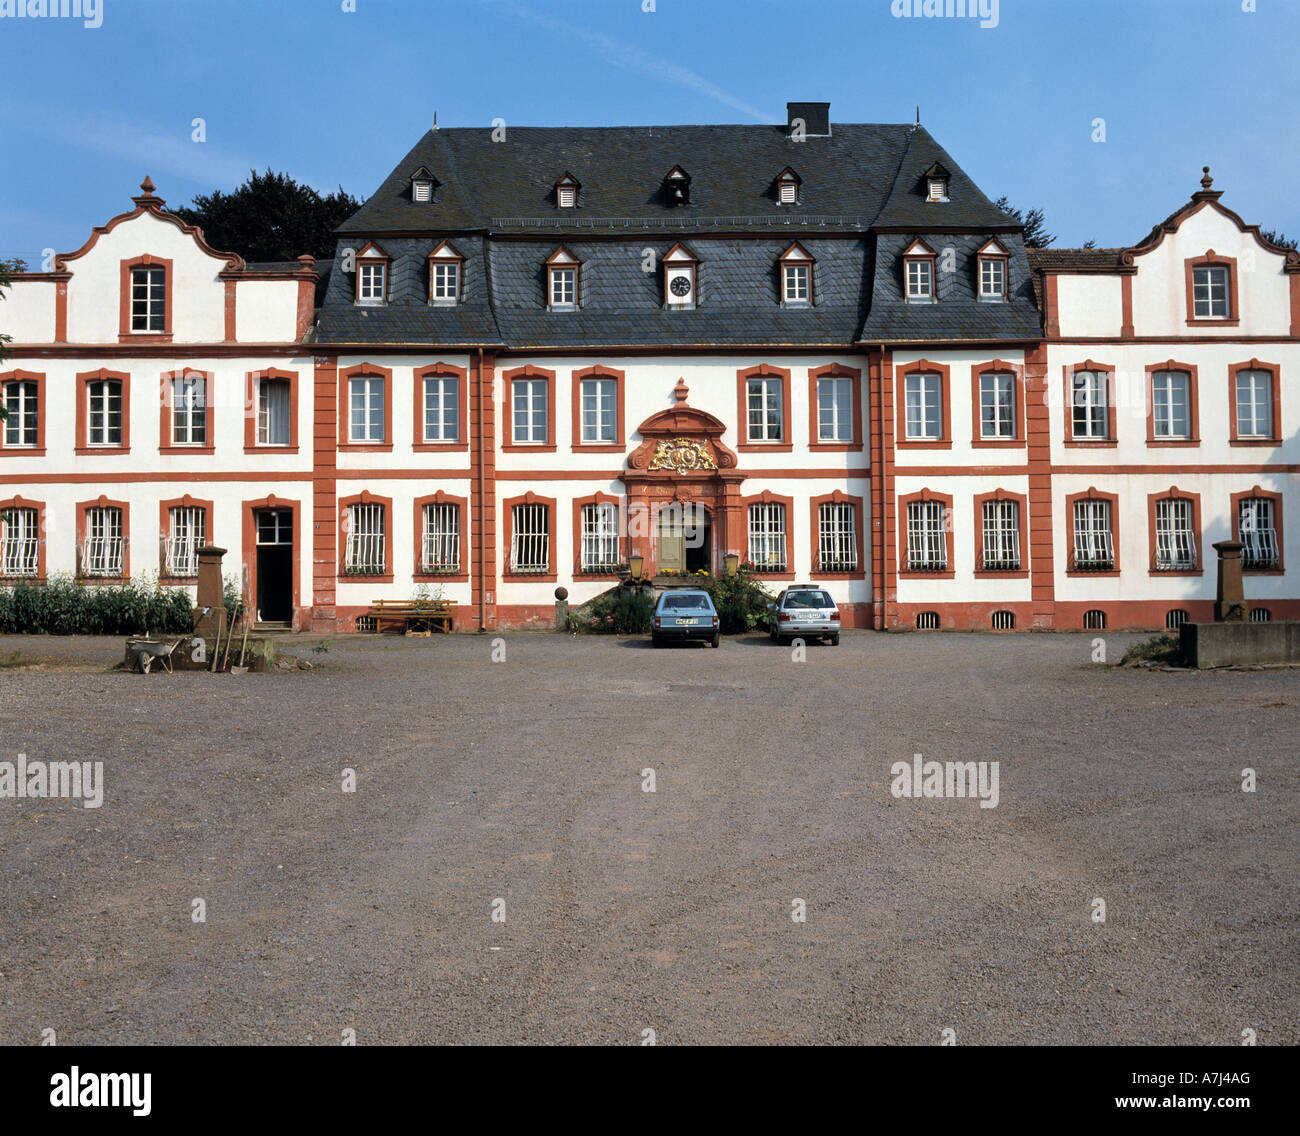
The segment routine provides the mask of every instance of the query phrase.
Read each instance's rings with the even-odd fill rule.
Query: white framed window
[[[987,500],[982,505],[982,549],[981,568],[986,571],[1018,571],[1022,565],[1019,538],[1019,502],[1006,500]]]
[[[171,379],[172,413],[172,445],[207,445],[206,381],[203,376],[187,375]]]
[[[817,384],[818,416],[818,442],[852,442],[854,429],[852,410],[853,380],[846,376],[818,377]]]
[[[946,571],[948,564],[946,530],[948,522],[946,505],[941,501],[914,501],[907,504],[907,554],[909,571]]]
[[[612,503],[599,502],[583,504],[581,511],[581,533],[580,566],[582,572],[595,572],[612,570],[620,563],[618,537],[618,506]]]
[[[1016,438],[1016,405],[1015,376],[1010,373],[983,373],[980,377],[980,437],[984,440],[1009,440]]]
[[[385,380],[382,376],[355,376],[349,379],[349,441],[356,443],[381,443],[385,441]]]
[[[1107,439],[1109,432],[1109,386],[1106,373],[1093,371],[1076,371],[1072,377],[1071,405],[1072,437],[1076,439]]]
[[[36,508],[17,507],[0,510],[0,570],[0,575],[7,577],[36,577],[39,572],[39,513]]]
[[[1196,535],[1193,529],[1193,502],[1187,498],[1160,498],[1155,504],[1156,538],[1155,569],[1160,570],[1179,570],[1194,569],[1197,565]]]
[[[786,532],[786,507],[782,502],[752,503],[748,508],[748,560],[760,571],[787,571]]]
[[[905,375],[905,437],[909,440],[937,440],[943,437],[942,377],[939,373],[919,372]]]
[[[617,439],[617,381],[611,378],[583,378],[580,385],[581,421],[581,442],[585,444],[615,443]]]
[[[933,263],[930,259],[910,258],[906,261],[906,298],[910,301],[928,301],[934,298],[933,279]]]
[[[1193,266],[1193,310],[1195,319],[1226,319],[1230,317],[1230,280],[1228,267],[1223,265]]]
[[[1184,439],[1190,437],[1190,377],[1186,372],[1174,371],[1156,371],[1152,377],[1153,419],[1153,436],[1158,439]]]
[[[421,569],[425,573],[455,573],[461,571],[460,540],[460,508],[457,504],[429,503],[422,507]]]
[[[1241,370],[1236,373],[1235,393],[1236,405],[1237,435],[1241,438],[1273,438],[1272,372],[1262,370]]]
[[[198,549],[206,545],[206,511],[200,507],[171,507],[169,511],[169,530],[164,539],[164,575],[178,577],[193,577],[198,575]]]
[[[163,333],[166,327],[166,270],[161,267],[132,268],[130,272],[131,296],[131,332],[136,333]]]
[[[824,572],[853,572],[859,569],[857,550],[855,508],[849,503],[825,502],[818,506],[818,570]]]
[[[424,390],[424,411],[423,440],[427,443],[455,443],[459,441],[460,408],[459,403],[459,379],[447,376],[427,376],[423,378]]]
[[[552,267],[550,271],[550,306],[554,309],[561,309],[572,308],[576,306],[576,287],[577,271],[576,267]]]
[[[88,576],[120,576],[123,570],[124,558],[124,545],[122,509],[115,507],[96,507],[87,508],[85,515],[85,532],[81,562],[82,574]]]
[[[452,304],[458,302],[460,290],[460,263],[455,261],[432,261],[431,298],[435,303]]]
[[[1249,570],[1265,570],[1276,569],[1280,563],[1280,551],[1275,523],[1273,498],[1241,498],[1238,507],[1238,537],[1243,546],[1241,556],[1242,568]]]
[[[550,540],[549,507],[541,504],[517,504],[512,506],[511,572],[518,574],[547,574],[550,569]]]
[[[1006,292],[1006,263],[1002,258],[980,258],[980,298],[986,300],[1001,300],[1005,298]]]
[[[785,264],[783,268],[783,300],[787,303],[809,303],[811,298],[811,266],[807,264]]]
[[[261,545],[284,546],[293,544],[293,523],[292,512],[286,509],[280,510],[265,509],[257,511],[257,523],[256,544]]]
[[[1083,571],[1111,571],[1115,565],[1112,529],[1111,502],[1107,500],[1083,499],[1075,502],[1073,512],[1073,536],[1072,569]]]
[[[93,446],[122,446],[122,384],[119,379],[90,380],[86,385],[86,396],[88,400],[87,435],[87,444]]]
[[[782,379],[778,377],[751,377],[747,381],[748,436],[750,442],[778,442],[783,440],[783,398]]]
[[[292,410],[291,383],[286,379],[262,378],[258,380],[257,403],[257,445],[288,446],[291,442],[291,414]]]
[[[363,303],[381,303],[385,297],[386,276],[387,266],[384,262],[367,263],[363,262],[358,265],[358,300]]]
[[[344,568],[345,573],[361,575],[384,575],[386,567],[385,519],[385,508],[382,504],[370,502],[348,505],[346,523]]]
[[[30,380],[17,380],[4,383],[4,405],[8,415],[4,423],[4,440],[6,447],[33,447],[37,445],[39,420],[38,383]]]
[[[512,438],[515,445],[545,445],[548,440],[548,380],[537,378],[512,379]]]

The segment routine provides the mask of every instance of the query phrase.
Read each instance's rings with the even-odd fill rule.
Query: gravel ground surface
[[[1120,670],[1090,663],[1092,635],[886,635],[846,632],[840,648],[809,646],[804,663],[758,636],[654,652],[644,640],[504,635],[504,662],[485,637],[286,640],[315,670],[243,676],[109,674],[122,640],[0,638],[0,759],[102,760],[106,794],[97,811],[63,800],[0,800],[0,1043],[34,1043],[51,1027],[61,1043],[327,1043],[352,1027],[359,1042],[639,1043],[650,1028],[660,1043],[937,1043],[946,1027],[964,1044],[1236,1044],[1247,1027],[1265,1044],[1296,1044],[1300,671],[1185,673]],[[938,761],[999,761],[1000,804],[987,810],[971,799],[894,799],[889,766],[916,753]],[[1240,790],[1245,766],[1258,771],[1257,792]],[[340,790],[344,768],[357,770],[356,792]],[[1105,899],[1106,922],[1092,921],[1093,898]],[[193,899],[206,901],[206,923],[192,921]],[[794,899],[806,901],[806,923],[791,920]],[[1107,636],[1112,660],[1131,637]],[[644,769],[655,769],[656,792],[642,791]]]

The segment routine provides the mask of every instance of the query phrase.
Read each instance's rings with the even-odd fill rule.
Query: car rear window
[[[835,607],[834,602],[826,591],[802,591],[788,593],[785,602],[786,609],[797,608],[802,609]]]
[[[662,604],[666,610],[707,610],[708,603],[707,597],[700,595],[666,596]]]

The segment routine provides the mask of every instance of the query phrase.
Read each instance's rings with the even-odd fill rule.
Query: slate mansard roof
[[[317,342],[529,347],[770,345],[846,347],[862,341],[1035,339],[1041,328],[1019,226],[997,209],[922,126],[836,123],[827,135],[794,140],[785,126],[689,126],[602,128],[507,128],[502,142],[488,128],[430,130],[400,162],[361,209],[343,224],[312,338]],[[900,252],[917,237],[956,256],[955,272],[939,276],[939,303],[917,306],[903,300]],[[346,251],[358,252],[371,240],[391,258],[388,300],[380,306],[354,304],[355,273],[343,270]],[[696,306],[690,310],[665,310],[659,259],[679,240],[698,258]],[[428,255],[445,239],[463,256],[463,295],[455,307],[434,306],[428,299]],[[814,259],[813,304],[801,308],[781,306],[778,257],[796,240]],[[547,311],[545,259],[562,245],[581,261],[577,311]],[[979,303],[974,252],[994,236],[1010,253],[1008,302]],[[924,173],[937,163],[949,172],[948,202],[927,202]],[[690,175],[689,202],[673,205],[663,183],[674,166]],[[788,167],[799,176],[798,203],[780,205],[776,178]],[[575,208],[559,208],[555,185],[566,173],[580,184]],[[413,200],[411,175],[434,178],[432,201]]]

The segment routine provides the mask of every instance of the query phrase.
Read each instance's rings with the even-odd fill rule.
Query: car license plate
[[[677,623],[678,626],[692,626],[697,625],[698,621],[696,618],[678,618]]]

